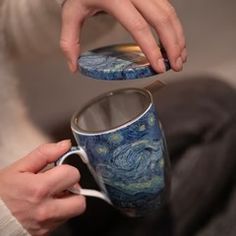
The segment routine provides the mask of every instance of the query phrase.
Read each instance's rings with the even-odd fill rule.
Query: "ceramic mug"
[[[165,199],[168,184],[167,173],[169,163],[167,150],[164,135],[157,114],[151,93],[148,90],[135,88],[128,88],[112,91],[98,97],[93,100],[73,116],[71,120],[71,128],[78,146],[74,147],[57,161],[57,166],[65,163],[68,157],[73,154],[77,154],[87,165],[91,173],[100,187],[101,191],[85,189],[81,188],[80,190],[70,189],[74,193],[101,198],[127,215],[132,216],[140,216],[159,208]]]

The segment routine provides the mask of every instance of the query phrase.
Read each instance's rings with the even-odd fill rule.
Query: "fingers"
[[[39,215],[46,219],[51,218],[59,220],[63,220],[68,219],[81,214],[85,211],[86,207],[86,200],[84,196],[80,195],[70,195],[64,198],[53,199],[46,204]]]
[[[181,55],[185,45],[184,37],[181,25],[173,7],[165,0],[151,1],[147,4],[143,1],[137,0],[133,0],[135,6],[138,10],[148,22],[156,31],[160,39],[160,40],[166,51],[172,68],[176,71],[182,70],[183,65],[183,61]]]
[[[76,1],[72,1],[68,0],[64,5],[62,11],[62,26],[61,31],[60,46],[68,62],[69,69],[74,73],[77,69],[77,59],[79,55],[80,51],[80,31],[82,27],[83,21],[84,16],[83,16],[82,12],[85,12],[81,9],[80,5],[76,4]]]
[[[49,189],[50,193],[49,192],[50,195],[54,195],[68,189],[74,185],[79,182],[80,176],[79,171],[74,167],[67,165],[62,165],[53,168],[45,172],[40,174],[40,178],[42,179],[45,184],[47,189]]]
[[[184,64],[187,60],[187,54],[186,43],[183,28],[181,23],[179,19],[176,14],[176,12],[172,13],[174,14],[170,14],[170,18],[173,26],[175,30],[177,36],[178,42],[180,48],[181,56],[183,62]],[[173,10],[173,7],[172,8]]]
[[[118,21],[131,33],[133,37],[139,45],[144,53],[146,55],[152,66],[156,71],[160,73],[165,71],[165,67],[162,55],[154,37],[148,24],[143,17],[137,10],[130,1],[124,1],[120,2],[115,0],[108,11],[117,18]]]
[[[166,0],[151,0],[147,1],[139,0],[115,0],[111,2],[107,0],[101,1],[89,1],[67,0],[63,7],[62,16],[62,28],[60,45],[68,61],[69,67],[72,72],[75,72],[77,68],[77,61],[80,51],[80,45],[79,40],[81,27],[85,18],[94,14],[94,12],[104,10],[112,15],[129,31],[148,59],[155,70],[160,73],[165,71],[165,66],[161,52],[151,31],[150,26],[154,28],[157,33],[164,48],[167,53],[172,69],[176,71],[182,70],[183,64],[187,58],[187,53],[182,25],[172,5]]]
[[[55,202],[55,206],[57,205],[59,206],[55,208],[59,211],[56,211],[55,214],[58,219],[59,217],[62,218],[68,217],[69,218],[82,214],[85,211],[86,207],[86,200],[84,196],[80,195],[71,195],[66,198],[62,199],[57,199]]]
[[[69,140],[64,140],[58,143],[44,144],[40,146],[33,151],[25,157],[20,160],[13,165],[21,172],[29,172],[36,173],[43,169],[48,164],[54,162],[59,159],[59,157],[63,155],[66,151],[68,151],[71,146],[71,141]]]
[[[178,17],[176,12],[172,5],[167,1],[165,0],[159,0],[161,1],[159,2],[164,1],[164,4],[162,4],[163,8],[163,9],[169,17],[170,21],[172,24],[174,30],[176,34],[178,42],[180,48],[181,56],[183,62],[186,62],[187,58],[186,42],[185,39],[183,28],[179,18]]]

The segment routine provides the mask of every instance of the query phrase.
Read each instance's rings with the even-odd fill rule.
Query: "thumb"
[[[71,146],[71,141],[69,140],[63,140],[63,141],[56,143],[44,144],[40,146],[23,158],[16,162],[14,166],[16,167],[18,171],[23,172],[29,172],[36,173],[43,169],[44,168],[50,163],[54,162],[58,159],[67,151],[68,151]]]
[[[77,60],[79,56],[80,52],[80,31],[82,27],[84,17],[82,17],[82,14],[83,10],[76,4],[75,3],[79,1],[67,1],[64,5],[62,11],[62,26],[61,31],[60,46],[67,60],[69,68],[72,72],[76,72],[77,68]]]

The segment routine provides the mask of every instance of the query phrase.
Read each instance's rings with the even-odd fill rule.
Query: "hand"
[[[48,164],[54,162],[70,148],[70,141],[66,140],[55,144],[44,144],[22,159],[10,166],[0,171],[0,196],[12,213],[27,231],[34,236],[41,235],[45,235],[60,224],[68,219],[84,212],[86,205],[84,197],[80,195],[62,194],[64,190],[68,189],[78,182],[80,177],[77,169],[68,165],[62,165],[43,172],[39,172]]]
[[[155,70],[160,73],[165,71],[162,54],[155,40],[150,28],[153,27],[159,37],[161,43],[167,53],[172,69],[176,71],[182,70],[183,64],[187,58],[187,52],[185,44],[185,40],[182,26],[179,19],[176,14],[175,10],[168,0],[66,0],[63,6],[62,13],[62,25],[60,45],[68,61],[69,68],[74,73],[77,69],[77,61],[80,51],[80,33],[84,20],[100,11],[104,11],[112,15],[129,31],[148,59]]]

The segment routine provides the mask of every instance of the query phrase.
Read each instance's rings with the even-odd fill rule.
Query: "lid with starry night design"
[[[80,72],[86,76],[96,79],[105,80],[130,80],[148,77],[153,76],[157,74],[157,72],[153,70],[150,64],[138,45],[130,43],[131,44],[118,44],[91,50],[81,54],[78,60],[78,63]],[[166,67],[166,71],[170,69],[170,65],[165,52],[161,52],[163,53],[164,61]]]

